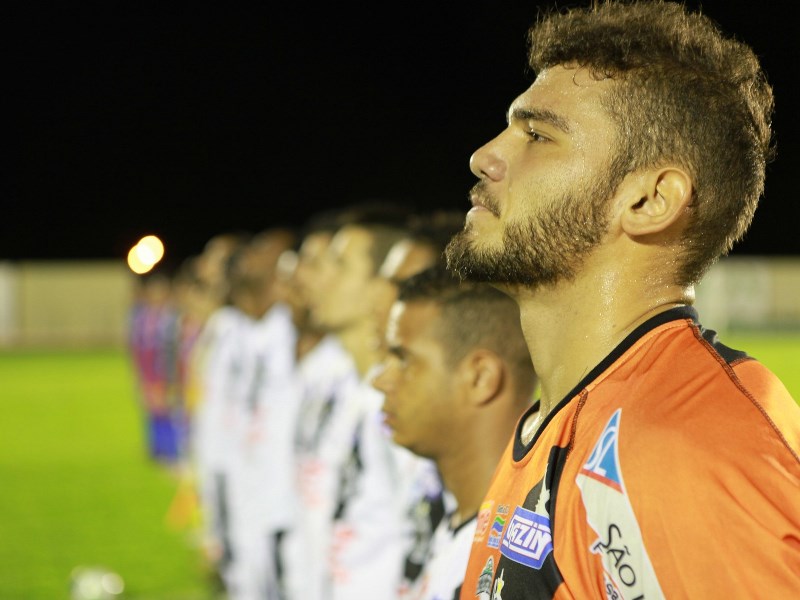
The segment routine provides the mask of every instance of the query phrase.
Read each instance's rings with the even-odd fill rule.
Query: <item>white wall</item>
[[[697,299],[696,304],[704,326],[718,331],[756,329],[785,330],[800,330],[800,257],[728,257],[717,263],[696,288]]]
[[[127,315],[133,299],[137,277],[121,261],[44,261],[0,262],[0,348],[41,347],[123,346],[127,332]],[[719,331],[749,329],[800,329],[800,258],[729,257],[716,264],[697,288],[697,306],[704,326]]]
[[[136,278],[123,261],[26,261],[17,263],[2,263],[0,270],[0,347],[43,347],[116,346],[124,344],[127,331],[127,314],[132,301]]]
[[[4,262],[0,264],[0,347],[12,344],[18,335],[19,317],[19,271],[12,263]]]

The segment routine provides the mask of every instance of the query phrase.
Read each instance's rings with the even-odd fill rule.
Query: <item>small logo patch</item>
[[[503,555],[516,562],[539,570],[553,548],[550,522],[549,518],[519,506],[517,506],[505,532],[500,550]]]
[[[493,501],[487,501],[482,503],[477,518],[477,522],[474,537],[474,542],[478,542],[483,539],[489,526],[493,505]]]
[[[497,515],[492,525],[487,545],[492,548],[499,548],[501,538],[506,521],[502,516]]]
[[[617,447],[620,415],[621,413],[618,409],[612,416],[602,433],[588,460],[579,473],[593,479],[617,491],[622,493],[622,483],[617,456],[618,452]]]
[[[490,556],[485,564],[484,568],[479,576],[478,583],[476,587],[475,595],[481,597],[490,598],[492,590],[492,583],[494,572],[494,562],[492,557]]]
[[[486,545],[491,548],[499,548],[504,528],[506,524],[509,507],[508,505],[499,505],[489,534],[489,538]]]

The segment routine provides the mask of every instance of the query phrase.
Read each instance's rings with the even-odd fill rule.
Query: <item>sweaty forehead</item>
[[[596,79],[587,68],[570,68],[562,66],[554,66],[541,71],[531,86],[514,100],[509,110],[509,119],[533,117],[539,120],[548,121],[557,128],[567,132],[589,125],[598,119],[608,121],[609,117],[602,103],[603,96],[610,90],[614,82],[610,79]]]

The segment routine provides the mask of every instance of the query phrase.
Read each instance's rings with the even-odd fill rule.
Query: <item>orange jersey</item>
[[[800,599],[800,408],[776,376],[754,359],[719,344],[713,331],[700,328],[694,308],[684,307],[660,314],[638,328],[550,412],[527,447],[520,440],[521,423],[499,464],[481,509],[461,596],[461,600],[578,599],[650,600],[655,598],[724,599],[743,598]]]

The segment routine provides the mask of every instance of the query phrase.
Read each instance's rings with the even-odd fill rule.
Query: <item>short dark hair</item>
[[[410,218],[413,213],[413,207],[408,204],[393,200],[371,199],[359,203],[353,204],[344,209],[341,215],[342,227],[353,226],[366,230],[372,237],[372,242],[370,246],[370,257],[373,268],[373,272],[377,272],[394,243],[408,235]]]
[[[508,364],[521,391],[532,392],[536,384],[536,377],[521,327],[518,306],[514,300],[487,283],[462,280],[448,269],[444,263],[438,263],[398,283],[398,301],[406,303],[432,301],[441,308],[441,317],[434,331],[446,345],[449,364],[453,366],[476,347],[486,348],[501,357]]]
[[[727,254],[748,229],[764,187],[766,165],[774,156],[771,124],[774,102],[772,90],[752,48],[726,35],[704,13],[688,11],[683,4],[664,0],[638,1],[608,0],[589,7],[546,12],[529,31],[529,64],[535,73],[555,65],[586,67],[598,78],[611,78],[617,83],[603,101],[619,130],[610,175],[613,191],[628,172],[676,161],[691,174],[695,188],[691,206],[692,216],[684,234],[682,264],[677,275],[680,284],[696,283],[720,256]]]

